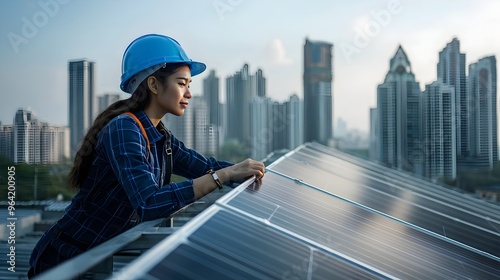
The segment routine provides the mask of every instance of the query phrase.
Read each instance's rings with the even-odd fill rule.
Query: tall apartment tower
[[[370,108],[370,124],[369,145],[369,160],[372,161],[377,161],[378,159],[378,151],[377,147],[378,135],[378,112],[377,108]]]
[[[288,115],[287,117],[286,104],[284,103],[280,103],[277,101],[273,101],[271,107],[271,114],[268,119],[271,121],[272,141],[270,141],[271,145],[270,150],[271,151],[279,150],[289,148],[287,143],[288,139],[287,123]]]
[[[424,124],[423,124],[425,148],[424,152],[425,162],[425,176],[432,179],[446,178],[451,179],[456,178],[457,170],[457,154],[456,150],[458,147],[456,144],[456,115],[455,111],[457,108],[455,102],[456,95],[454,87],[437,81],[427,86],[423,94],[423,104]]]
[[[121,99],[119,94],[103,94],[105,95],[98,96],[98,109],[97,114],[99,114],[109,107],[111,105]]]
[[[468,80],[469,94],[471,101],[470,115],[471,129],[471,153],[473,157],[484,158],[490,168],[492,168],[494,163],[498,161],[497,112],[497,83],[496,60],[495,56],[490,56],[481,59],[477,62],[469,65],[469,75]]]
[[[184,112],[183,116],[178,116],[167,114],[162,121],[166,124],[167,128],[181,141],[188,147],[194,149],[200,153],[207,156],[216,156],[217,148],[218,131],[213,125],[208,122],[209,118],[208,107],[205,99],[201,96],[193,96],[190,101],[190,105]]]
[[[69,97],[69,106],[68,111],[69,115],[70,145],[71,155],[73,156],[79,148],[84,136],[88,129],[92,124],[96,113],[95,102],[95,63],[87,60],[77,60],[73,61],[69,61],[68,66],[69,79],[68,83],[69,87],[68,91]]]
[[[250,143],[251,139],[251,122],[250,104],[253,98],[257,96],[266,96],[265,79],[262,73],[262,70],[258,69],[255,75],[250,75],[248,64],[245,64],[242,69],[226,79],[226,89],[227,129],[226,135],[228,139],[235,140],[241,143]]]
[[[69,130],[67,127],[57,126],[52,126],[47,123],[42,123],[41,136],[40,134],[41,140],[40,139],[41,147],[41,162],[45,164],[50,163],[58,163],[63,161],[69,159],[70,154],[69,147]]]
[[[69,157],[68,130],[66,127],[52,126],[45,122],[41,122],[36,119],[31,111],[20,109],[15,113],[12,135],[13,152],[12,150],[14,164],[15,163],[42,164],[53,163],[58,163]]]
[[[303,143],[303,138],[304,134],[303,129],[304,129],[303,124],[304,117],[303,116],[303,103],[296,94],[293,94],[285,104],[286,108],[286,118],[287,138],[288,136],[287,144],[287,148],[291,150],[294,149]]]
[[[329,141],[333,138],[333,121],[332,117],[333,113],[332,86],[332,58],[333,44],[324,42],[311,41],[306,38],[304,49],[304,71],[303,76],[304,98],[304,141],[307,142],[315,141],[327,145]]]
[[[14,157],[13,148],[14,144],[13,139],[13,125],[5,125],[0,122],[0,156],[7,158],[9,160],[13,161]]]
[[[199,96],[193,96],[190,102],[192,107],[191,109],[194,114],[193,118],[194,140],[194,149],[204,155],[216,156],[216,151],[218,134],[218,130],[209,121],[209,110],[206,101],[203,97]]]
[[[377,143],[378,147],[378,161],[390,167],[402,170],[406,170],[423,176],[423,157],[424,143],[422,143],[421,102],[421,94],[419,86],[411,69],[411,65],[406,54],[400,45],[394,56],[390,61],[390,68],[385,78],[384,83],[379,85],[377,89],[378,135]]]
[[[255,74],[255,82],[256,92],[257,96],[261,97],[265,97],[266,95],[266,78],[264,77],[263,72],[261,69],[258,69]]]
[[[251,126],[250,153],[252,158],[259,160],[264,159],[272,150],[273,131],[271,127],[272,121],[272,102],[270,98],[265,97],[253,96],[250,106],[251,114],[251,120],[250,122]]]
[[[219,144],[221,141],[222,130],[221,111],[221,105],[219,99],[219,78],[220,77],[216,76],[215,70],[211,70],[208,76],[203,81],[203,98],[207,107],[208,120],[209,132],[210,135],[215,135],[214,144],[208,145],[214,149],[210,149],[210,154],[217,155],[218,153]]]
[[[471,131],[471,127],[469,123],[469,103],[470,101],[467,94],[466,75],[466,58],[465,54],[460,52],[460,41],[455,37],[439,54],[439,61],[437,65],[437,70],[438,82],[454,87],[455,97],[456,141],[457,148],[456,150],[458,158],[465,157],[469,157],[471,148],[470,143]]]
[[[193,101],[191,100],[189,105],[182,116],[176,116],[172,114],[167,114],[163,117],[162,121],[171,132],[181,141],[189,148],[195,148],[195,129],[194,125],[195,113]]]
[[[16,113],[13,121],[14,131],[13,129],[14,149],[13,153],[14,155],[14,163],[20,163],[37,164],[41,163],[40,152],[40,143],[41,125],[34,117],[31,111],[19,109]]]
[[[203,81],[203,96],[208,107],[209,114],[208,115],[208,122],[217,126],[220,126],[220,123],[219,119],[220,115],[219,110],[220,106],[219,97],[219,78],[220,77],[216,76],[215,70],[211,70],[208,76]]]

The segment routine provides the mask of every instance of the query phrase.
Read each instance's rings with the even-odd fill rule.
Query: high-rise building
[[[69,147],[69,129],[66,127],[56,126],[52,126],[47,123],[43,123],[41,131],[41,162],[45,164],[46,163],[58,163],[63,161],[69,159],[70,154]]]
[[[193,96],[190,101],[190,104],[181,117],[173,115],[166,115],[163,120],[167,127],[174,135],[188,147],[194,149],[204,155],[216,156],[218,144],[217,142],[218,136],[218,130],[208,121],[209,117],[206,101],[202,96]]]
[[[13,123],[14,128],[13,132],[14,142],[14,163],[20,163],[37,164],[41,163],[40,154],[40,137],[41,123],[35,119],[31,111],[19,109],[15,115]]]
[[[369,143],[369,160],[373,161],[377,161],[378,159],[378,151],[377,147],[378,135],[378,113],[377,108],[370,108],[370,122]]]
[[[437,74],[438,82],[454,87],[455,97],[456,140],[457,147],[456,151],[458,157],[469,157],[471,146],[470,148],[471,127],[469,123],[469,103],[470,101],[467,94],[466,75],[466,55],[460,52],[460,41],[455,37],[439,54],[439,61],[437,65]]]
[[[293,94],[288,101],[281,103],[274,101],[269,98],[265,97],[254,96],[251,103],[251,153],[252,157],[262,159],[266,157],[269,153],[285,149],[294,149],[303,143],[303,126],[302,105],[298,96]]]
[[[211,70],[208,76],[203,81],[203,96],[208,107],[208,122],[216,126],[220,126],[220,122],[219,119],[220,115],[219,110],[220,106],[219,97],[219,77],[215,75],[215,70]]]
[[[272,102],[270,98],[264,97],[254,96],[250,104],[251,121],[249,122],[251,125],[251,134],[250,149],[251,157],[257,160],[263,159],[272,151],[273,139],[274,135],[272,127]]]
[[[219,147],[223,145],[226,139],[227,127],[227,116],[228,112],[227,111],[227,107],[225,103],[220,103],[219,108],[219,119],[220,123],[219,136],[219,140],[218,145]]]
[[[193,96],[190,102],[191,109],[193,112],[194,146],[193,148],[202,154],[207,155],[216,155],[217,149],[217,143],[218,131],[213,124],[210,124],[209,119],[209,112],[208,107],[206,101],[203,97],[199,96]]]
[[[12,150],[7,153],[12,153],[14,163],[42,164],[53,163],[58,163],[69,157],[69,133],[67,127],[52,126],[45,122],[41,122],[36,119],[31,111],[20,109],[15,113],[12,135]]]
[[[4,125],[0,123],[0,156],[2,156],[12,161],[13,161],[14,157],[13,150],[13,126],[11,125]]]
[[[494,163],[499,160],[498,155],[497,117],[497,84],[496,61],[495,56],[490,56],[481,59],[477,62],[469,65],[469,71],[468,84],[471,108],[470,109],[471,135],[471,156],[485,158],[489,167],[492,168]]]
[[[226,79],[226,88],[227,130],[226,134],[228,139],[239,141],[240,143],[248,142],[250,135],[250,110],[249,105],[252,97],[250,90],[250,78],[248,66],[246,63],[242,69]]]
[[[195,148],[194,123],[194,107],[191,100],[189,105],[182,116],[178,116],[171,114],[166,114],[162,120],[168,129],[174,134],[176,138],[183,142],[188,148]]]
[[[68,83],[69,87],[68,93],[69,95],[69,106],[68,111],[69,115],[70,143],[71,154],[74,155],[80,146],[84,136],[88,129],[92,124],[96,113],[94,92],[95,90],[95,63],[84,59],[82,60],[69,61],[68,65],[69,79]]]
[[[280,150],[288,148],[288,132],[287,128],[288,124],[286,106],[285,102],[281,104],[275,100],[271,106],[271,113],[269,117],[271,122],[270,126],[272,133],[272,141],[270,141],[271,146],[270,151]]]
[[[109,107],[112,104],[120,100],[120,94],[103,94],[105,95],[98,96],[98,110],[97,114],[99,114]]]
[[[411,65],[406,54],[400,45],[394,56],[390,61],[390,68],[385,78],[384,83],[379,85],[377,89],[378,135],[377,146],[378,144],[378,161],[386,165],[396,169],[405,170],[418,174],[423,175],[423,155],[424,143],[422,143],[421,102],[421,94],[419,86],[411,69]]]
[[[348,133],[348,129],[346,121],[341,118],[338,118],[337,123],[335,127],[335,135],[334,135],[337,139],[345,137]]]
[[[332,81],[333,77],[332,72],[332,54],[333,44],[324,42],[315,42],[311,41],[306,38],[304,49],[304,71],[303,76],[304,98],[304,141],[307,142],[315,141],[327,145],[329,141],[333,138],[333,126]]]
[[[438,179],[442,178],[455,179],[457,172],[457,154],[456,150],[458,147],[456,144],[456,116],[455,112],[456,108],[455,101],[456,96],[454,87],[438,81],[427,85],[423,95],[423,108],[424,122],[423,126],[425,147],[424,151],[425,167],[424,173],[426,177],[433,179]]]
[[[260,69],[259,68],[255,74],[255,82],[256,92],[257,96],[261,97],[265,97],[266,95],[266,79],[263,74],[263,71]]]
[[[209,134],[217,137],[212,140],[216,141],[208,146],[212,148],[209,153],[213,155],[217,155],[218,153],[219,144],[221,141],[222,130],[221,113],[221,105],[219,99],[219,78],[220,77],[216,76],[215,70],[211,70],[208,76],[203,81],[203,97],[207,105],[208,115],[208,122]]]
[[[296,94],[293,94],[285,104],[286,108],[286,116],[287,138],[287,148],[291,150],[304,143],[303,138],[304,134],[303,129],[303,106],[302,102]]]
[[[241,143],[249,143],[251,136],[250,132],[251,128],[250,103],[255,96],[266,96],[265,83],[265,79],[262,73],[262,70],[258,69],[255,75],[250,75],[248,64],[245,64],[242,69],[226,79],[226,92],[227,96],[226,100],[227,116],[227,130],[226,134],[228,139],[237,141]]]

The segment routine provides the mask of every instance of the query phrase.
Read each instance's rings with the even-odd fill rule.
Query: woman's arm
[[[172,147],[174,163],[173,173],[188,178],[195,178],[193,184],[195,195],[195,199],[198,199],[214,190],[217,186],[212,176],[206,173],[210,170],[214,170],[222,184],[232,181],[239,181],[254,175],[260,179],[264,174],[264,166],[262,163],[249,159],[235,165],[226,161],[219,161],[212,157],[205,157],[194,150],[186,147],[183,142],[172,135]]]
[[[259,180],[264,176],[265,168],[263,163],[251,159],[247,159],[239,163],[223,168],[215,172],[223,185],[225,182],[234,181],[239,181],[249,177],[254,176]],[[193,187],[195,195],[195,199],[198,199],[209,193],[217,188],[217,185],[214,179],[209,173],[198,178],[193,180]]]

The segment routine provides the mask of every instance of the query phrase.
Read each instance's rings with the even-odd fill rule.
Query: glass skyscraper
[[[465,66],[465,61],[466,57],[464,53],[460,53],[460,41],[455,37],[439,54],[439,61],[437,65],[437,77],[439,82],[454,87],[455,96],[456,134],[457,156],[462,157],[466,157],[470,156],[470,146],[471,128],[469,122],[468,105],[470,101],[467,94]]]
[[[394,57],[390,61],[390,69],[385,78],[384,83],[379,85],[377,89],[378,135],[378,158],[379,162],[396,169],[409,171],[421,175],[424,173],[423,166],[424,154],[426,147],[422,140],[422,117],[421,94],[419,86],[411,69],[411,65],[405,52],[400,45]]]
[[[258,96],[261,97],[266,97],[265,80],[262,72],[259,68],[254,76],[249,73],[249,65],[245,64],[242,69],[226,79],[227,128],[227,133],[226,133],[228,140],[234,140],[240,143],[249,144],[251,141],[251,111],[250,104],[254,97]]]
[[[457,163],[456,159],[457,155],[456,149],[459,147],[456,144],[456,116],[455,112],[456,108],[455,102],[456,96],[454,87],[450,86],[438,81],[426,85],[426,89],[423,94],[423,101],[424,123],[423,127],[425,148],[424,154],[425,160],[425,176],[433,179],[446,178],[455,179],[457,172]]]
[[[69,115],[70,143],[70,147],[71,155],[73,156],[79,148],[85,134],[92,124],[96,113],[95,102],[95,63],[84,59],[82,60],[69,61],[68,65],[69,79],[68,84],[69,88],[68,92],[69,96],[69,109],[68,111]]]
[[[333,44],[324,42],[311,41],[306,38],[304,49],[304,71],[303,76],[304,98],[304,142],[310,142],[315,141],[327,145],[333,137],[332,80],[332,54]]]
[[[497,84],[496,61],[495,56],[490,56],[481,59],[477,62],[469,65],[469,75],[468,79],[469,95],[471,100],[470,119],[472,131],[471,144],[471,153],[473,157],[483,158],[491,169],[494,163],[498,161],[497,111]]]

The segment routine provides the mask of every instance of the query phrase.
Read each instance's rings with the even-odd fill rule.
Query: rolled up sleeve
[[[172,142],[173,156],[174,162],[173,173],[183,176],[187,178],[197,178],[206,174],[209,169],[217,170],[233,165],[233,163],[226,161],[219,161],[212,157],[206,157],[200,154],[196,151],[192,149],[187,148],[182,141],[178,140],[176,137],[172,136]]]

